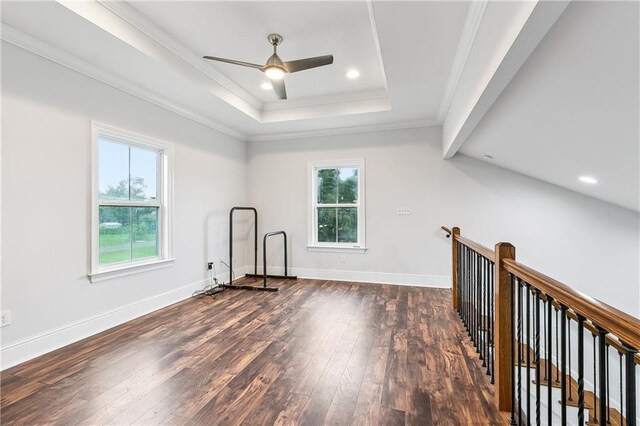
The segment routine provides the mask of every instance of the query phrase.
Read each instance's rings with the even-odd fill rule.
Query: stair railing
[[[572,288],[516,261],[514,245],[498,242],[493,250],[461,236],[459,228],[441,227],[452,240],[452,302],[494,384],[498,408],[511,413],[510,424],[560,424],[637,425],[637,386],[635,365],[640,363],[640,320]],[[576,413],[577,423],[570,416],[569,409]],[[587,370],[586,361],[590,361],[592,369]],[[611,386],[612,382],[618,385],[614,390]]]

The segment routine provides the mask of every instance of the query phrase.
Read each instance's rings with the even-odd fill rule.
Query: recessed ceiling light
[[[269,90],[273,89],[273,87],[271,83],[269,82],[264,82],[261,84],[261,88],[265,90]]]
[[[355,69],[352,69],[347,72],[346,76],[351,79],[355,79],[359,77],[360,75],[359,71]]]
[[[487,159],[488,160],[493,160],[494,158],[493,156],[486,154],[482,156],[484,157],[483,158]]]
[[[588,184],[597,184],[598,182],[595,178],[588,176],[580,176],[579,179],[582,182]]]

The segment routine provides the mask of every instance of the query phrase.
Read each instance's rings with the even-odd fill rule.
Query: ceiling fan
[[[273,47],[273,54],[268,59],[265,65],[262,65],[240,61],[210,56],[204,56],[203,58],[257,69],[263,72],[271,81],[274,91],[279,99],[287,99],[284,78],[285,73],[292,73],[332,64],[333,62],[333,55],[327,55],[283,62],[277,54],[277,46],[282,43],[283,37],[278,34],[270,34],[267,38]]]

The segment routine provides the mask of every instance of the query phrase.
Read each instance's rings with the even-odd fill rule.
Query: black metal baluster
[[[484,313],[483,317],[484,331],[483,335],[484,337],[484,361],[483,365],[487,365],[486,374],[490,375],[489,347],[489,296],[488,259],[483,257],[483,279],[484,287],[483,285],[484,293]]]
[[[610,423],[610,407],[611,409],[610,400],[610,386],[609,363],[609,349],[610,345],[606,342],[606,390],[607,410],[606,415],[607,423]]]
[[[517,377],[518,389],[518,425],[522,425],[522,373],[521,369],[522,363],[522,285],[521,280],[517,277],[518,293],[518,336],[517,340],[518,348],[517,346],[518,352]]]
[[[478,321],[478,308],[479,310],[478,301],[478,288],[477,265],[477,252],[473,251],[473,264],[472,268],[473,278],[473,304],[474,308],[473,319],[473,337],[474,345],[476,349],[476,353],[478,353],[478,341],[477,337]]]
[[[479,328],[480,330],[480,295],[479,297],[480,289],[479,284],[480,280],[479,273],[478,275],[479,256],[477,252],[474,252],[474,271],[475,277],[474,281],[475,309],[475,322],[474,333],[476,344],[476,353],[480,353]]]
[[[599,403],[599,410],[600,415],[599,420],[599,426],[606,426],[606,396],[605,398],[606,390],[606,368],[605,364],[606,360],[606,336],[607,332],[598,326],[598,331],[599,363],[598,368],[599,380],[599,392],[600,396]]]
[[[486,331],[487,351],[486,355],[487,361],[487,375],[491,376],[492,366],[491,368],[492,359],[491,336],[492,319],[491,308],[493,300],[491,290],[491,265],[489,259],[486,259],[486,287],[487,291],[486,310]]]
[[[482,261],[483,257],[478,254],[477,257],[478,262],[477,263],[478,287],[478,329],[477,333],[478,343],[478,349],[479,357],[483,362],[483,367],[485,362],[483,344],[483,326],[484,320],[483,316],[484,310],[484,293],[483,295],[484,290],[482,274]]]
[[[459,282],[459,297],[460,299],[458,309],[459,307],[459,314],[463,324],[465,323],[464,318],[464,313],[465,307],[464,303],[465,283],[465,277],[464,264],[465,260],[464,253],[464,246],[459,242],[459,263],[460,267]]]
[[[470,294],[471,284],[470,265],[471,259],[470,254],[470,250],[467,246],[466,251],[466,259],[465,263],[466,267],[466,285],[465,318],[465,323],[467,331],[470,337],[470,313],[471,305],[470,301],[471,293]]]
[[[559,312],[557,308],[555,308],[556,319],[555,323],[556,327],[555,326],[556,352],[556,361],[559,365],[559,339],[558,335],[559,323]],[[559,368],[556,368],[556,375],[555,382],[556,384],[560,383],[559,378]]]
[[[471,268],[471,251],[467,246],[467,330],[471,338]]]
[[[585,425],[584,414],[584,355],[584,317],[578,315],[578,425]]]
[[[476,268],[476,343],[476,354],[477,352],[482,360],[481,341],[481,317],[482,309],[481,302],[482,304],[481,291],[481,285],[480,262],[480,255],[476,252],[475,256]]]
[[[474,320],[475,316],[474,307],[474,271],[474,262],[473,264],[474,257],[474,253],[470,248],[469,253],[469,298],[470,314],[469,321],[470,337],[473,344],[474,342]]]
[[[547,307],[548,302],[546,296],[543,300],[543,336],[545,344],[545,354],[547,362],[548,363],[549,358],[549,354],[547,346]],[[545,365],[544,374],[544,380],[546,381],[548,380],[547,373],[547,369]]]
[[[567,330],[568,339],[567,337],[568,345],[568,363],[569,381],[568,379],[569,386],[568,401],[573,401],[572,396],[572,381],[571,376],[572,378],[571,357],[571,320],[568,316],[567,321],[568,325]]]
[[[467,266],[468,258],[467,249],[464,245],[464,260],[463,264],[464,272],[464,297],[463,314],[465,327],[468,331],[468,311],[467,313],[468,305],[467,301],[468,297],[468,264]]]
[[[534,311],[535,325],[535,346],[534,361],[536,369],[535,373],[536,387],[536,425],[540,426],[541,422],[540,400],[541,396],[540,381],[541,377],[540,372],[540,292],[537,288],[534,295],[535,313]]]
[[[488,376],[488,369],[487,338],[487,317],[488,319],[487,310],[487,293],[488,295],[487,286],[487,273],[486,258],[481,257],[482,273],[482,303],[483,307],[482,312],[482,327],[483,349],[482,356],[483,354],[483,366],[487,367],[486,373]]]
[[[484,308],[483,323],[484,353],[484,361],[486,364],[486,375],[490,375],[489,354],[489,335],[488,331],[489,325],[489,295],[488,266],[488,260],[483,257],[483,289],[484,295],[483,304]]]
[[[593,393],[594,395],[593,400],[594,414],[592,423],[598,423],[598,414],[597,393],[598,388],[597,383],[597,358],[596,339],[596,335],[592,333],[593,351],[593,378],[594,382],[593,383]]]
[[[476,285],[475,266],[476,254],[474,250],[471,253],[471,302],[472,307],[471,326],[471,338],[474,345],[477,349],[476,338],[475,340],[476,334],[477,304],[476,295]]]
[[[490,320],[489,324],[490,330],[491,354],[491,378],[490,383],[493,384],[495,383],[494,377],[495,363],[496,350],[494,342],[494,329],[495,307],[495,278],[494,274],[495,270],[495,264],[490,261],[490,286],[491,290],[490,307]]]
[[[491,322],[490,307],[491,296],[490,291],[490,274],[489,261],[487,258],[483,258],[484,262],[485,291],[486,289],[485,296],[485,348],[486,374],[490,376],[491,372],[490,333]]]
[[[454,241],[455,244],[457,248],[458,255],[456,266],[456,273],[458,277],[458,287],[460,287],[460,242],[458,241]],[[456,294],[456,301],[458,304],[457,311],[459,316],[460,314],[460,288],[458,288],[458,292]]]
[[[465,327],[469,332],[469,298],[470,292],[469,294],[470,289],[469,284],[470,280],[469,275],[469,252],[468,254],[469,249],[465,245]]]
[[[561,358],[560,362],[561,368],[560,376],[561,386],[561,424],[565,426],[567,423],[566,386],[567,379],[566,350],[566,345],[567,341],[566,336],[566,315],[567,307],[561,304],[561,334],[560,339],[561,345],[560,354]]]
[[[531,394],[530,390],[531,384],[531,350],[530,346],[531,340],[531,328],[530,324],[531,320],[531,314],[530,299],[531,287],[527,282],[526,287],[526,348],[525,346],[526,354],[526,397],[527,417],[529,424],[532,417],[531,406]]]
[[[624,418],[623,389],[623,353],[619,351],[618,350],[619,358],[619,381],[620,379],[619,388],[619,394],[620,400],[619,398],[620,404],[619,403],[620,412],[620,425],[624,425]]]
[[[636,385],[635,362],[635,355],[638,351],[624,342],[621,342],[625,350],[625,373],[626,393],[625,397],[627,426],[636,426]]]
[[[458,262],[457,266],[458,276],[458,313],[462,321],[462,313],[463,307],[461,303],[462,302],[463,288],[463,276],[462,274],[463,254],[461,250],[462,246],[460,242],[456,242],[458,245]]]
[[[512,306],[510,319],[511,323],[511,330],[513,330],[513,334],[510,339],[511,343],[510,353],[511,363],[512,368],[516,368],[515,357],[515,344],[517,340],[515,325],[515,306]],[[511,376],[511,417],[510,422],[511,426],[516,425],[515,416],[515,371]],[[510,282],[510,290],[512,295],[516,294],[515,293],[515,282],[513,274],[509,274]],[[493,371],[492,373],[492,380],[493,378]],[[511,300],[514,300],[513,296]],[[495,347],[494,349],[494,355],[495,353]]]
[[[547,425],[550,426],[552,425],[552,386],[551,382],[552,378],[552,364],[551,360],[552,346],[553,339],[551,330],[553,318],[552,316],[553,302],[553,298],[547,295],[547,303],[546,307],[547,315],[546,319],[548,322],[548,329],[546,349],[546,376],[548,377],[547,381],[548,417]]]

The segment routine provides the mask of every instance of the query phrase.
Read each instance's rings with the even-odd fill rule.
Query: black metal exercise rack
[[[278,231],[266,233],[263,239],[263,275],[258,275],[257,270],[258,240],[258,215],[257,210],[253,207],[234,207],[230,210],[229,221],[229,283],[221,286],[227,289],[255,290],[268,291],[278,291],[278,287],[267,287],[267,278],[284,279],[297,279],[297,277],[288,275],[287,248],[287,237],[285,231]],[[254,274],[244,274],[248,278],[263,278],[263,286],[237,285],[233,285],[233,215],[236,210],[246,210],[254,212]],[[284,275],[268,275],[266,263],[266,242],[268,237],[282,234],[284,237]]]

